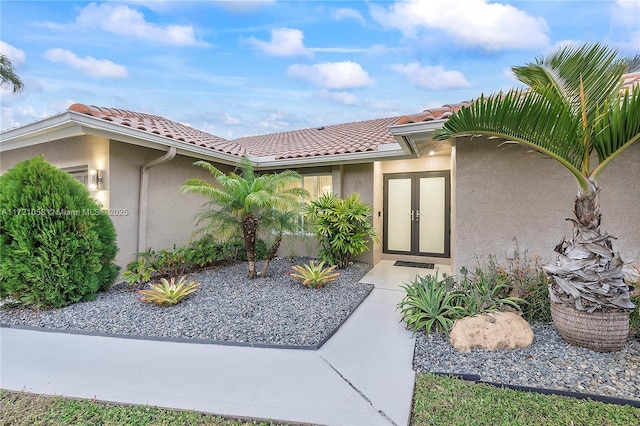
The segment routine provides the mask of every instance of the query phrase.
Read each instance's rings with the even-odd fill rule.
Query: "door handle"
[[[419,210],[415,210],[415,220],[418,221],[419,221],[420,213],[420,211]]]
[[[411,210],[410,215],[411,221],[415,220],[414,219],[414,210]]]

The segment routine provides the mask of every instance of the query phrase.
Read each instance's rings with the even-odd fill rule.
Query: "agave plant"
[[[558,162],[574,176],[578,189],[571,220],[574,226],[573,235],[568,239],[563,238],[554,250],[558,253],[557,262],[544,268],[555,279],[550,288],[551,302],[565,305],[579,311],[630,311],[634,308],[628,288],[623,281],[622,260],[612,247],[612,237],[600,231],[601,215],[598,199],[599,190],[598,179],[605,168],[628,147],[640,139],[640,87],[621,92],[623,73],[636,70],[629,67],[633,63],[618,57],[615,50],[599,44],[586,44],[563,48],[528,65],[512,68],[514,75],[529,88],[488,97],[482,96],[449,118],[442,129],[436,132],[434,139],[443,140],[460,136],[484,136],[522,145]],[[597,164],[592,168],[592,160],[597,157]]]
[[[177,304],[187,296],[199,290],[200,283],[193,281],[185,282],[186,277],[182,276],[176,283],[173,277],[169,282],[166,278],[162,278],[160,283],[154,284],[149,284],[150,288],[137,291],[142,296],[138,299],[143,302],[148,302],[157,304],[161,306],[169,306]]]
[[[462,267],[461,274],[462,276],[459,283],[461,294],[460,296],[461,304],[464,310],[464,316],[472,316],[483,313],[489,313],[501,311],[507,306],[521,312],[521,305],[526,305],[528,302],[522,298],[504,295],[510,290],[508,279],[505,275],[498,275],[490,276],[478,268],[472,278],[468,278],[468,269]]]
[[[433,330],[443,334],[449,334],[454,324],[455,320],[465,315],[465,309],[458,304],[461,293],[454,290],[453,285],[453,280],[445,275],[442,280],[438,279],[438,271],[434,276],[428,275],[423,277],[417,276],[412,283],[401,286],[407,294],[397,306],[401,311],[402,316],[408,328],[413,328],[414,332],[424,329],[427,335]]]
[[[323,261],[318,264],[311,260],[308,264],[302,265],[295,265],[290,268],[295,272],[290,273],[289,275],[301,281],[303,285],[312,288],[319,288],[324,286],[327,284],[336,280],[340,274],[334,271],[337,266],[325,267],[325,262]]]

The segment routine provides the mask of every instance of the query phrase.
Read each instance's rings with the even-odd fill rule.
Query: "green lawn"
[[[508,389],[502,389],[487,385],[475,384],[457,379],[426,374],[418,375],[414,395],[413,418],[415,425],[528,425],[540,426],[544,425],[555,426],[566,425],[585,426],[598,425],[621,426],[640,425],[640,409],[629,406],[621,406],[567,397],[516,391]]]
[[[601,425],[619,426],[640,425],[640,409],[628,406],[621,406],[557,396],[553,396],[516,391],[475,384],[456,379],[428,374],[418,375],[414,397],[413,425],[520,425],[551,426],[572,425],[589,426]],[[260,423],[224,419],[218,416],[186,411],[174,411],[145,406],[134,406],[107,404],[89,400],[78,400],[17,392],[1,391],[0,398],[3,425],[131,425],[135,426],[152,425],[218,425],[222,426],[275,425],[271,423]]]

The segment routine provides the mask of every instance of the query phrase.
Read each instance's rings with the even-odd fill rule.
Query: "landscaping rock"
[[[498,312],[500,313],[483,314],[472,317],[468,317],[457,320],[450,334],[449,341],[458,352],[469,352],[474,348],[489,350],[524,348],[528,347],[533,343],[534,334],[529,324],[520,316],[511,312]]]

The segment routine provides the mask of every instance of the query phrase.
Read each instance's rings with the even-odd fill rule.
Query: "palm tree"
[[[440,140],[466,135],[496,138],[530,148],[558,162],[574,176],[578,186],[578,192],[574,205],[574,233],[570,240],[562,239],[555,250],[558,254],[558,262],[545,267],[546,272],[555,279],[550,288],[550,298],[553,303],[569,306],[584,312],[630,311],[634,307],[629,298],[629,288],[624,284],[623,262],[612,248],[612,237],[600,232],[601,214],[598,199],[598,179],[603,170],[621,153],[640,138],[640,86],[621,92],[622,76],[634,62],[616,58],[618,51],[599,44],[586,44],[562,48],[530,64],[511,68],[516,77],[529,87],[487,97],[482,96],[452,116],[433,139]],[[598,161],[591,167],[596,156]]]
[[[188,179],[182,188],[183,192],[203,195],[211,200],[196,217],[198,224],[205,223],[201,231],[210,232],[221,238],[228,238],[235,235],[241,235],[247,255],[249,267],[248,278],[253,279],[257,277],[255,261],[255,246],[260,224],[273,216],[273,211],[285,211],[299,208],[301,197],[308,196],[307,190],[294,186],[301,181],[301,176],[296,172],[289,170],[280,173],[260,175],[256,174],[249,160],[245,157],[242,162],[240,174],[232,173],[226,175],[214,166],[204,161],[199,161],[194,164],[210,172],[218,185],[211,184],[200,179]]]
[[[13,94],[17,93],[23,90],[24,86],[23,82],[20,78],[16,73],[13,65],[10,59],[5,55],[0,53],[0,86],[3,86],[11,84],[13,87]]]

